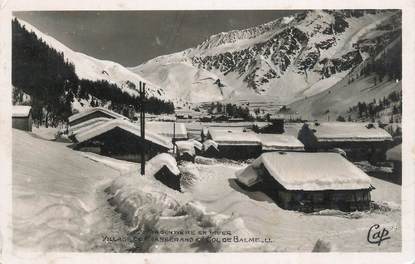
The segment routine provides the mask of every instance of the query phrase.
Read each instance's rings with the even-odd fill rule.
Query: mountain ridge
[[[251,97],[277,97],[281,104],[289,104],[304,97],[305,93],[309,96],[329,88],[335,84],[326,80],[332,76],[340,80],[354,67],[363,61],[369,55],[364,51],[353,46],[369,34],[390,34],[386,31],[378,28],[399,12],[395,10],[314,10],[301,12],[292,16],[279,19],[247,29],[222,32],[211,36],[195,47],[171,54],[160,56],[134,67],[128,68],[133,72],[145,77],[151,81],[164,86],[168,95],[168,87],[181,85],[187,87],[188,98],[192,98],[193,89],[198,90],[195,77],[184,69],[180,73],[188,76],[188,82],[177,84],[170,82],[158,83],[154,71],[162,67],[164,72],[169,71],[169,66],[173,64],[192,64],[194,73],[199,69],[203,69],[216,76],[218,80],[227,85],[227,92],[220,99],[216,95],[210,98],[208,93],[202,98],[206,101],[213,101],[238,98],[247,100]],[[217,89],[212,82],[208,88],[217,95]]]

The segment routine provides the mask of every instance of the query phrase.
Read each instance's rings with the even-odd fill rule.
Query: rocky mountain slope
[[[167,97],[179,96],[185,100],[193,102],[228,100],[249,100],[255,98],[272,98],[275,103],[286,104],[318,94],[328,89],[344,78],[352,69],[383,48],[400,36],[401,15],[399,11],[393,10],[376,11],[372,10],[315,10],[302,12],[290,17],[281,18],[271,22],[244,30],[236,30],[214,35],[196,47],[180,52],[155,58],[130,70],[165,88]]]

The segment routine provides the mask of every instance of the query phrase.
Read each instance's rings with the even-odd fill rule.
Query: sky
[[[75,51],[81,52],[96,58],[114,61],[128,67],[136,66],[158,56],[173,53],[197,46],[211,35],[237,29],[242,29],[265,23],[284,16],[290,15],[299,11],[273,10],[253,10],[211,11],[205,10],[203,11],[66,11],[44,11],[14,12],[15,16],[26,21],[45,33],[53,37]]]

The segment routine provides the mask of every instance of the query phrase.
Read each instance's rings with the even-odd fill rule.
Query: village
[[[133,253],[228,252],[402,252],[406,238],[402,220],[407,181],[402,179],[402,141],[403,130],[408,133],[407,125],[403,126],[402,35],[402,10],[398,9],[270,10],[147,10],[126,12],[118,11],[15,11],[11,17],[12,53],[11,95],[12,175],[12,249],[16,252],[94,252]]]
[[[163,251],[168,250],[193,251],[190,238],[155,235],[154,230],[181,229],[187,231],[210,229],[210,235],[203,235],[204,243],[215,244],[210,247],[203,245],[205,251],[239,251],[243,250],[280,251],[303,250],[312,251],[357,250],[356,245],[370,251],[377,248],[369,248],[360,234],[356,238],[351,231],[363,233],[353,225],[361,227],[364,221],[368,225],[376,219],[391,227],[395,237],[400,235],[401,138],[393,138],[381,124],[354,122],[336,122],[298,121],[279,115],[270,116],[267,121],[254,121],[238,120],[216,121],[187,112],[179,111],[171,116],[138,114],[131,118],[102,107],[92,107],[69,117],[66,125],[59,128],[36,127],[32,120],[30,106],[17,106],[13,107],[13,136],[23,137],[22,131],[42,139],[46,132],[48,141],[54,144],[64,145],[66,150],[118,171],[120,175],[103,185],[100,190],[117,213],[121,213],[123,222],[135,231],[125,231],[127,238],[141,233],[149,232],[154,236],[147,241],[141,237],[129,246],[135,250]],[[282,242],[290,237],[303,241],[300,233],[292,235],[292,226],[304,222],[316,231],[306,235],[308,243]],[[334,236],[347,231],[348,237],[354,244],[341,245],[336,242]],[[322,224],[334,225],[323,234],[318,231]],[[390,250],[399,249],[399,242],[391,243]],[[229,236],[211,235],[214,229],[213,234],[226,231]],[[14,150],[20,153],[15,159],[24,158],[24,151]],[[178,223],[179,219],[186,222],[183,227]],[[301,215],[301,219],[293,220],[296,214]],[[242,245],[237,241],[252,241]],[[147,225],[152,226],[146,231],[142,229]],[[183,216],[192,219],[184,221]],[[47,170],[41,174],[51,174]],[[83,173],[75,170],[71,173]],[[290,245],[283,249],[281,245]]]

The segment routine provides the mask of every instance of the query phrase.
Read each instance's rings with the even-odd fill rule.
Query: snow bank
[[[197,168],[194,164],[187,162],[180,166],[181,174],[181,183],[180,181],[181,186],[184,190],[189,189],[191,189],[196,183],[200,181],[201,177],[199,172]]]
[[[102,232],[116,233],[123,236],[124,232],[122,223],[108,205],[103,194],[103,189],[115,178],[119,176],[119,172],[84,157],[67,147],[67,145],[43,139],[42,133],[52,134],[50,129],[42,129],[29,133],[13,129],[13,198],[13,246],[15,251],[60,251],[93,251],[98,249],[102,251],[123,251],[115,245],[107,245],[102,243]]]
[[[217,160],[213,158],[209,158],[200,156],[196,156],[195,159],[195,163],[198,164],[212,165],[218,162],[217,161]]]
[[[162,188],[161,184],[159,185],[150,179],[133,174],[129,176],[121,177],[115,180],[107,191],[111,196],[109,200],[111,205],[114,205],[118,211],[122,214],[126,222],[132,229],[132,231],[142,228],[142,224],[151,220],[156,223],[158,217],[163,216],[172,216],[178,213],[180,209],[180,204],[174,191],[170,190],[166,187]]]

